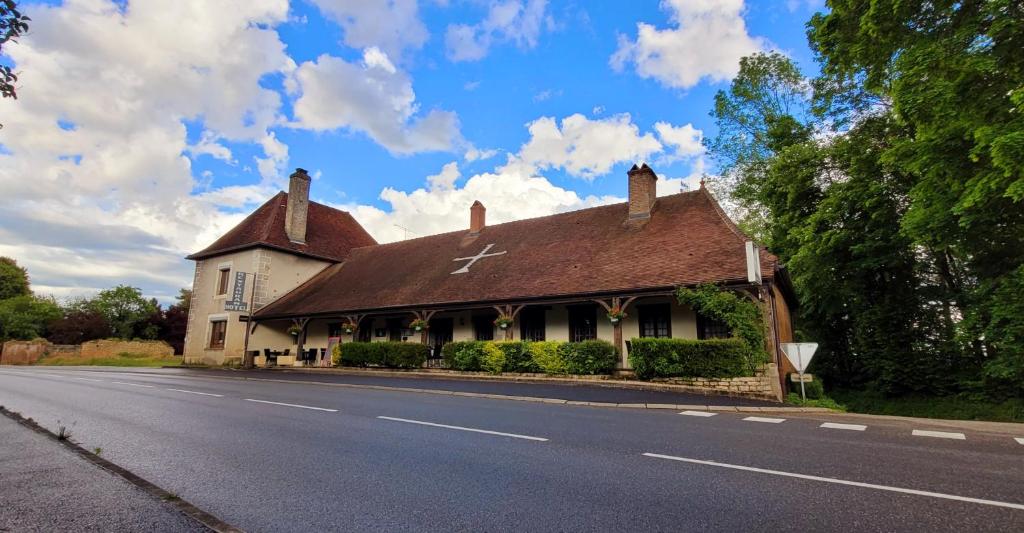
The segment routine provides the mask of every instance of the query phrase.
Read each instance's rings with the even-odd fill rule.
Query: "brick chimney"
[[[306,170],[297,167],[295,171],[290,177],[288,199],[285,223],[285,230],[289,240],[295,243],[305,244],[308,212],[309,190],[311,180]]]
[[[472,205],[470,210],[471,214],[470,219],[470,234],[479,234],[485,226],[485,217],[486,209],[482,203],[476,200]]]
[[[645,163],[638,167],[634,164],[628,172],[628,189],[629,219],[644,219],[649,218],[656,199],[656,188],[657,176],[649,166]]]

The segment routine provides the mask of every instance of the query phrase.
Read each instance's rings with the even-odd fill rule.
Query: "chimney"
[[[629,219],[644,219],[649,218],[656,199],[656,188],[657,176],[649,166],[645,163],[638,167],[634,164],[628,173]]]
[[[485,226],[485,217],[486,209],[482,203],[476,200],[471,206],[470,229],[470,234],[479,234]]]
[[[295,171],[290,177],[288,199],[285,223],[285,230],[290,242],[305,244],[308,212],[309,189],[311,180],[306,170],[297,167]]]

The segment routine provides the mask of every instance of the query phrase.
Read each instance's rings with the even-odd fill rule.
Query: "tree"
[[[21,13],[17,8],[17,3],[13,0],[0,0],[0,54],[3,54],[3,45],[9,42],[16,42],[16,39],[28,31],[29,17]],[[8,66],[0,64],[0,97],[17,99],[17,94],[15,84],[18,78],[17,74]]]
[[[0,340],[16,339],[23,340],[28,340],[44,336],[46,332],[46,325],[62,316],[60,308],[52,298],[46,298],[29,295],[22,295],[0,301]]]
[[[79,344],[92,340],[108,338],[112,335],[112,329],[105,316],[96,309],[78,302],[66,307],[62,316],[51,322],[47,328],[47,339],[56,344]]]
[[[191,289],[181,289],[176,303],[168,308],[163,315],[163,327],[160,338],[172,346],[177,354],[183,353],[185,336],[187,332],[188,317],[192,294]]]
[[[14,259],[6,257],[0,257],[0,300],[4,300],[10,298],[18,296],[26,296],[31,294],[29,277],[26,269],[17,265]]]
[[[143,297],[140,289],[125,285],[120,285],[114,288],[102,291],[87,304],[104,316],[110,325],[114,336],[123,339],[142,338],[151,339],[156,337],[158,332],[149,321],[150,317],[160,309],[155,300],[147,299]]]

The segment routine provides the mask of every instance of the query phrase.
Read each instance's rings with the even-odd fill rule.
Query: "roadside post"
[[[818,347],[818,343],[782,343],[781,346],[787,358],[796,368],[799,374],[800,379],[801,397],[803,401],[806,401],[804,373],[815,353]]]

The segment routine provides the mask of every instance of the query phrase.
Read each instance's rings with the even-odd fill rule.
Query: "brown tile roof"
[[[240,223],[208,247],[187,257],[196,260],[258,246],[264,246],[300,255],[333,261],[343,261],[353,248],[375,245],[376,241],[365,230],[349,213],[310,201],[308,207],[306,245],[290,242],[285,232],[285,223],[288,193],[279,192]]]
[[[748,240],[720,209],[716,201],[703,189],[659,198],[650,219],[644,225],[626,224],[628,205],[623,203],[489,226],[475,236],[465,230],[353,250],[346,262],[330,267],[290,293],[260,310],[257,317],[296,316],[422,306],[525,300],[532,298],[615,293],[665,288],[707,282],[746,282],[744,241]],[[481,259],[465,274],[452,274],[468,262],[452,259],[478,255],[489,243],[494,245],[488,252],[505,254]],[[776,257],[762,251],[761,258],[763,278],[771,278],[776,269]]]

